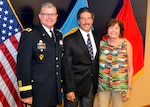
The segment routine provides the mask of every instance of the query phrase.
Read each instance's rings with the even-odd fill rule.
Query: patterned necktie
[[[50,30],[52,37],[52,38],[54,41],[55,42],[56,42],[56,38],[52,30]]]
[[[94,57],[93,50],[90,38],[90,36],[91,35],[87,34],[88,39],[87,40],[87,46],[89,53],[91,57],[92,63],[94,59]]]

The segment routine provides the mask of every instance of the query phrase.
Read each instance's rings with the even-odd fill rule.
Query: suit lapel
[[[77,37],[77,42],[83,50],[85,52],[85,56],[86,54],[89,58],[90,61],[91,59],[91,58],[87,47],[84,40],[80,31],[79,30],[77,31],[75,36]],[[97,58],[99,55],[99,42],[98,38],[97,38],[95,33],[92,31],[95,42],[97,51],[95,57],[94,62],[96,58],[97,60]]]
[[[84,40],[80,31],[79,30],[76,32],[77,42],[83,50],[85,53],[89,58],[90,59],[91,59],[90,56],[89,52]]]
[[[99,39],[98,39],[96,34],[92,31],[95,42],[97,51],[95,57],[94,61],[96,59],[97,59],[98,56],[99,58]]]
[[[97,37],[96,39],[96,34],[92,31],[95,42],[97,51],[98,54],[99,41]]]

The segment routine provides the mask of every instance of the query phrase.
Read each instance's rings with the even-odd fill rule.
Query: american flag
[[[17,50],[19,41],[21,34],[22,29],[21,25],[18,20],[15,13],[9,0],[0,0],[0,107],[23,107],[23,106],[20,100],[19,95],[17,82],[16,71],[16,62]]]

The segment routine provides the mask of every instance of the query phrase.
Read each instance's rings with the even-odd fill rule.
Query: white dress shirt
[[[52,33],[51,35],[50,29],[53,33],[53,29],[55,28],[49,29],[43,25],[42,24],[43,27],[50,37],[51,39],[52,37]]]
[[[97,50],[94,38],[91,30],[88,32],[83,31],[80,27],[79,29],[80,31],[84,40],[86,45],[87,45],[87,38],[88,40],[87,34],[91,35],[90,36],[90,39],[92,44],[93,52],[94,57],[95,57]]]

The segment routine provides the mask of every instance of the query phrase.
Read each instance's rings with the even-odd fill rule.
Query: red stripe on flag
[[[133,73],[134,77],[140,70],[144,70],[142,69],[144,66],[144,62],[143,47],[143,43],[142,36],[140,32],[137,24],[134,15],[130,1],[131,0],[124,0],[123,6],[122,7],[116,18],[120,20],[122,20],[123,24],[124,22],[125,30],[125,36],[131,43],[133,47],[133,58],[134,74]]]
[[[14,74],[16,74],[16,63],[11,53],[10,53],[5,45],[6,44],[3,44],[3,48],[2,51],[10,65],[13,70]]]
[[[6,98],[0,89],[0,100],[2,103],[3,107],[10,107],[10,106]]]
[[[12,45],[16,48],[14,49],[18,50],[18,44],[19,46],[18,41],[15,36],[13,36],[9,38],[12,43]]]
[[[0,74],[2,78],[5,82],[5,83],[9,89],[9,90],[11,93],[11,94],[13,97],[15,101],[18,106],[19,107],[23,107],[22,102],[21,103],[20,98],[14,86],[6,72],[2,64],[0,62],[0,67],[1,71]],[[0,99],[2,102],[1,96]],[[6,105],[6,107],[7,107],[7,106]]]

